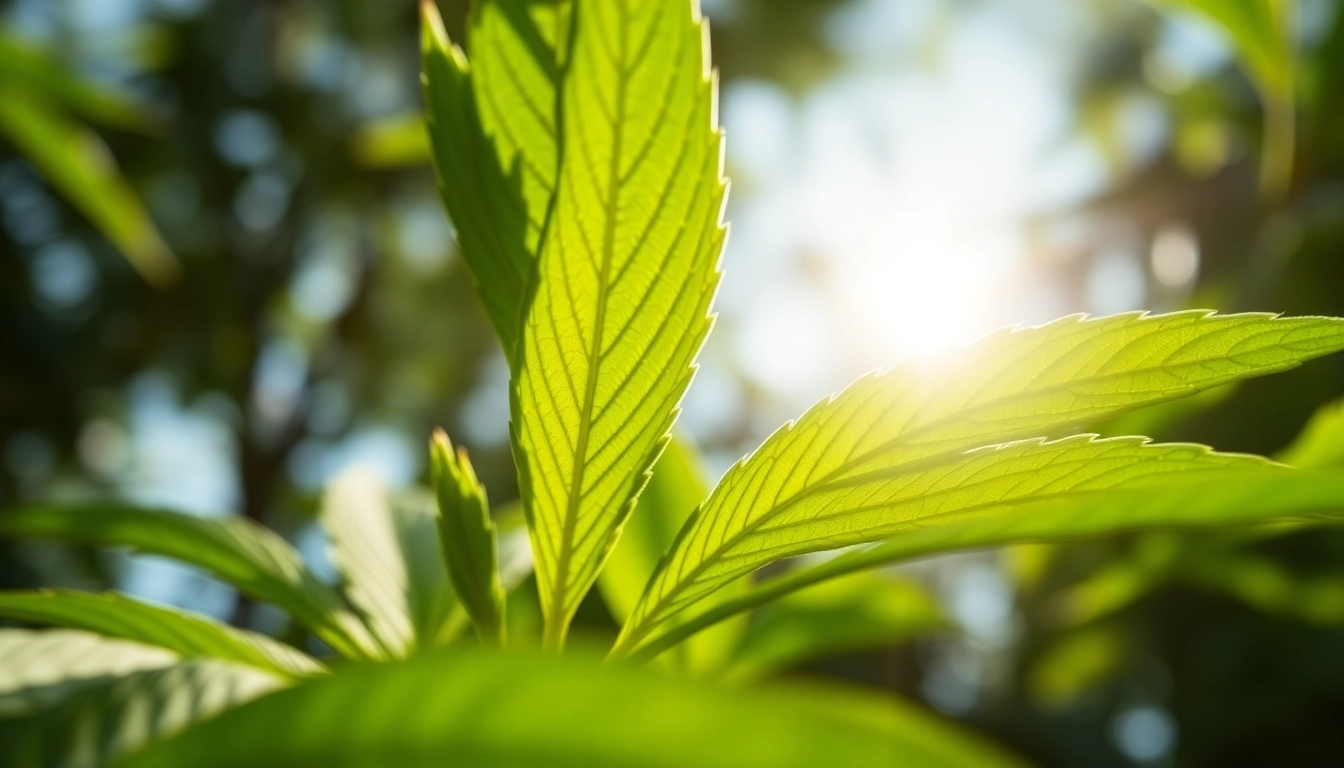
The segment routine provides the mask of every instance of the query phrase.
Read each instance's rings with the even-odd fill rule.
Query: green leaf
[[[505,593],[500,580],[495,527],[491,519],[485,490],[478,480],[465,450],[459,446],[455,452],[445,432],[437,429],[431,442],[431,471],[438,504],[438,531],[447,571],[461,601],[482,639],[500,645],[505,641]]]
[[[97,546],[124,546],[140,552],[175,558],[204,569],[250,596],[276,604],[347,658],[380,658],[382,654],[362,623],[344,607],[337,594],[308,570],[293,547],[273,532],[241,518],[207,519],[177,513],[113,504],[77,506],[27,506],[0,513],[0,536],[51,539]]]
[[[93,121],[108,126],[141,131],[146,130],[152,121],[146,107],[117,91],[73,73],[47,51],[34,46],[11,34],[0,33],[0,81],[28,88]]]
[[[726,231],[718,224],[726,187],[720,175],[722,137],[715,124],[714,85],[706,70],[705,30],[691,5],[684,0],[618,1],[579,6],[574,19],[574,43],[560,100],[565,132],[556,196],[535,279],[536,291],[527,312],[512,395],[515,449],[530,525],[548,644],[562,645],[570,617],[595,578],[664,444],[693,370],[692,362],[710,328],[709,307],[718,282],[717,264]]]
[[[514,357],[521,323],[523,299],[555,184],[557,163],[555,84],[558,79],[560,42],[568,14],[568,3],[557,0],[483,0],[475,5],[468,23],[472,63],[448,39],[433,3],[423,2],[422,66],[429,139],[444,202],[455,227],[464,260],[508,357]]]
[[[949,627],[936,599],[916,582],[883,574],[863,572],[817,584],[791,594],[765,606],[756,613],[725,677],[735,682],[754,680],[780,670],[828,656],[890,646],[919,635]]]
[[[1027,686],[1033,700],[1044,708],[1057,710],[1068,706],[1085,693],[1116,675],[1127,654],[1127,645],[1124,634],[1118,626],[1110,624],[1079,629],[1052,640],[1033,663],[1027,678]]]
[[[667,445],[624,528],[620,538],[599,575],[598,584],[605,602],[618,623],[623,623],[633,610],[659,559],[675,540],[676,535],[699,503],[709,495],[709,483],[694,448],[682,438],[674,437]],[[710,674],[722,667],[737,646],[748,623],[744,614],[733,621],[723,622],[670,650],[659,659],[677,670],[693,674]],[[711,598],[737,596],[747,587],[744,581],[726,587]]]
[[[146,646],[138,643],[109,639],[81,631],[61,630],[37,631],[18,629],[0,629],[0,720],[30,713],[56,703],[78,688],[140,670],[167,667],[177,662],[177,655],[165,649]]]
[[[646,659],[715,622],[761,605],[809,585],[859,571],[940,553],[1026,542],[1062,542],[1153,529],[1216,529],[1319,520],[1337,521],[1344,516],[1344,472],[1268,466],[1258,470],[1235,468],[1189,472],[1179,470],[1147,478],[1140,487],[1122,487],[1042,496],[984,508],[970,517],[956,516],[929,520],[876,546],[846,553],[815,567],[801,569],[758,585],[752,592],[689,617],[679,626],[646,642],[636,656]]]
[[[897,766],[989,768],[1020,764],[955,727],[896,701],[827,688],[726,692],[698,683],[633,669],[594,666],[584,658],[464,649],[457,652],[429,654],[396,664],[361,667],[236,708],[173,739],[153,745],[123,764],[127,768],[245,766],[260,768],[301,765],[360,766],[394,763],[400,766],[463,765],[558,768],[563,766],[752,768]]]
[[[67,119],[39,94],[10,81],[0,80],[0,131],[75,208],[79,209],[100,232],[116,247],[147,282],[160,287],[173,283],[180,271],[180,265],[161,239],[157,230],[135,194],[118,171],[107,147],[92,131]]]
[[[0,592],[0,615],[31,622],[61,626],[166,649],[184,658],[211,658],[240,663],[286,677],[311,676],[325,672],[325,668],[310,656],[259,633],[238,629],[175,609],[155,606],[114,593],[97,594],[68,590],[43,590],[31,592]]]
[[[1318,409],[1292,444],[1277,456],[1278,460],[1291,465],[1304,468],[1344,467],[1344,397]]]
[[[0,720],[0,763],[20,768],[110,765],[113,760],[237,704],[248,701],[285,685],[282,680],[250,667],[219,661],[201,659],[156,669],[141,670],[76,690],[52,707],[14,720]]]
[[[1201,310],[1154,316],[1136,313],[1093,319],[1073,316],[1037,328],[1000,330],[963,349],[958,356],[930,362],[916,360],[864,378],[772,435],[755,454],[734,465],[686,528],[622,634],[620,649],[627,650],[654,626],[735,578],[782,557],[878,540],[892,534],[912,506],[936,507],[923,497],[939,478],[1021,454],[1029,466],[1060,452],[1130,450],[1154,459],[1166,450],[1186,451],[1190,448],[1143,448],[1133,443],[1021,445],[1006,453],[964,454],[967,450],[1029,436],[1055,433],[1068,426],[1192,394],[1233,380],[1288,369],[1307,359],[1344,348],[1344,321],[1328,318],[1282,318],[1261,314],[1218,316]],[[1196,463],[1235,460],[1198,454]]]
[[[435,531],[435,512],[432,500],[394,497],[374,471],[359,467],[344,470],[329,482],[318,517],[328,537],[332,562],[342,576],[350,602],[360,611],[373,634],[390,657],[404,657],[419,647],[432,645],[456,601],[445,573]]]

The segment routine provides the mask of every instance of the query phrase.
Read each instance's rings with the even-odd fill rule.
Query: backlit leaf
[[[82,631],[60,630],[38,631],[0,628],[0,720],[26,714],[54,704],[78,688],[141,670],[170,666],[178,661],[178,656],[166,649],[102,637]]]
[[[77,506],[29,506],[0,512],[0,536],[59,540],[97,546],[123,546],[139,552],[170,557],[204,569],[248,595],[278,605],[347,658],[376,658],[382,655],[364,625],[344,607],[338,595],[307,569],[297,551],[274,532],[241,518],[207,519],[183,514],[112,504]]]
[[[32,592],[0,592],[0,616],[85,631],[166,649],[184,658],[211,658],[235,662],[287,677],[310,676],[324,672],[324,667],[308,655],[259,633],[238,629],[175,609],[155,606],[113,593],[98,594],[68,590],[44,590]]]
[[[537,267],[536,291],[527,310],[512,398],[515,448],[530,525],[548,643],[562,644],[569,618],[594,580],[664,443],[693,372],[692,362],[710,328],[709,306],[718,282],[717,264],[726,231],[718,223],[725,190],[720,174],[722,137],[716,126],[714,84],[706,71],[705,31],[692,5],[685,0],[615,1],[579,6],[574,18],[574,42],[561,95],[563,141],[554,207]]]
[[[465,450],[459,446],[455,452],[444,431],[435,431],[430,448],[432,477],[438,505],[438,529],[444,561],[459,598],[482,638],[498,644],[504,641],[505,621],[504,592],[499,573],[496,531],[490,513],[485,490],[477,478]]]

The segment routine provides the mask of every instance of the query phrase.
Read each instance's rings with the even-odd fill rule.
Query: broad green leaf
[[[310,656],[259,633],[238,629],[175,609],[155,606],[113,593],[96,594],[69,590],[44,590],[31,592],[0,592],[0,616],[85,631],[166,649],[184,658],[211,658],[240,663],[286,677],[312,676],[324,672],[325,668]]]
[[[179,263],[161,239],[157,230],[135,194],[118,171],[106,146],[91,130],[69,120],[42,96],[16,83],[0,79],[0,134],[13,144],[72,205],[83,213],[96,228],[117,248],[146,281],[157,286],[166,286],[176,279],[180,271]]]
[[[1344,465],[1344,397],[1319,408],[1292,444],[1275,457],[1284,463],[1303,468],[1337,467]]]
[[[177,655],[165,649],[119,640],[110,639],[80,631],[62,630],[36,631],[20,629],[0,629],[0,720],[26,714],[54,704],[78,688],[140,670],[167,667],[179,661]]]
[[[967,450],[1030,436],[1056,433],[1065,427],[1188,395],[1238,379],[1283,370],[1344,347],[1344,321],[1328,318],[1282,318],[1261,314],[1218,316],[1198,310],[1157,316],[1134,313],[1094,319],[1073,316],[1037,328],[1000,330],[940,361],[912,361],[862,379],[773,434],[756,453],[733,466],[684,531],[622,635],[625,645],[731,579],[782,557],[878,540],[896,523],[891,503],[914,504],[919,500],[888,496],[904,484],[907,494],[923,483],[1009,454],[964,455]],[[1112,450],[1116,442],[1014,448],[1039,457],[1061,450]]]
[[[827,688],[728,691],[641,670],[598,666],[583,658],[465,649],[430,654],[394,664],[360,667],[244,705],[148,749],[124,763],[125,768],[245,766],[263,768],[300,765],[505,766],[512,768],[582,766],[657,768],[847,767],[954,766],[985,768],[1020,764],[971,735],[898,701]]]
[[[52,707],[13,720],[0,720],[0,764],[17,768],[93,768],[110,764],[120,756],[133,753],[146,745],[226,709],[284,686],[284,681],[254,668],[216,660],[197,660],[154,669],[139,670],[119,678],[111,678],[72,692]]]
[[[598,584],[605,602],[618,623],[623,623],[634,608],[659,559],[674,541],[677,533],[700,502],[709,495],[709,483],[695,451],[684,439],[674,437],[665,449],[623,530],[620,538],[599,575]],[[733,621],[723,622],[670,650],[659,659],[678,670],[695,674],[710,674],[721,668],[735,649],[748,623],[744,614]],[[743,582],[730,585],[714,596],[730,597],[741,593],[748,586]]]
[[[647,659],[704,627],[807,586],[851,573],[934,554],[1026,542],[1062,542],[1153,529],[1222,529],[1313,520],[1337,521],[1344,518],[1344,472],[1268,466],[1258,470],[1242,467],[1193,472],[1178,470],[1144,479],[1140,487],[1121,486],[1090,491],[1051,494],[983,508],[973,515],[930,519],[876,546],[848,552],[817,566],[801,569],[757,585],[751,592],[689,617],[680,625],[648,641],[635,656]]]
[[[437,429],[431,442],[431,470],[438,506],[438,533],[448,574],[464,607],[482,639],[499,645],[505,641],[505,594],[500,578],[495,527],[491,519],[485,490],[478,480],[465,450],[459,446],[455,452],[445,432]]]
[[[537,266],[534,295],[527,310],[512,395],[515,454],[533,536],[533,548],[548,643],[562,644],[570,617],[595,578],[663,446],[694,368],[692,362],[710,328],[709,307],[719,279],[717,264],[726,232],[718,223],[726,189],[720,173],[722,136],[716,126],[714,85],[706,70],[705,28],[687,0],[616,1],[580,6],[574,17],[574,42],[561,95],[564,132],[554,208]]]
[[[312,630],[339,653],[349,658],[377,658],[382,655],[363,624],[343,606],[337,594],[308,570],[293,547],[273,532],[241,518],[207,519],[177,513],[113,504],[96,504],[80,506],[29,506],[0,512],[0,536],[51,539],[97,546],[124,546],[140,552],[171,557],[204,569],[250,596],[273,603],[289,612],[295,620]]]
[[[949,628],[935,598],[915,582],[883,574],[863,572],[818,584],[791,594],[762,608],[756,613],[725,677],[735,682],[754,680],[780,670],[828,656],[890,646],[918,635]]]
[[[374,636],[392,658],[406,656],[418,647],[432,645],[455,601],[443,567],[435,529],[434,502],[394,496],[375,472],[356,466],[338,474],[327,486],[318,518],[328,537],[332,562],[341,574],[351,603],[361,612]]]
[[[475,5],[468,22],[472,62],[448,39],[433,3],[423,3],[422,67],[429,139],[443,200],[456,229],[464,260],[508,357],[514,357],[522,316],[522,303],[556,180],[557,154],[555,95],[563,30],[568,16],[568,3],[557,0],[483,0]]]

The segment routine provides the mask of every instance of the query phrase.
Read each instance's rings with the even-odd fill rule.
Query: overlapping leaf
[[[175,609],[155,606],[113,593],[97,594],[68,590],[43,590],[34,592],[0,592],[0,616],[80,630],[166,649],[184,658],[214,658],[249,665],[277,675],[289,677],[309,676],[322,673],[325,668],[308,655],[259,633],[238,629]]]
[[[1229,381],[1281,370],[1344,347],[1344,321],[1327,318],[1282,318],[1259,314],[1216,316],[1204,310],[1157,316],[1129,314],[1096,319],[1069,317],[1038,328],[1001,330],[964,349],[960,357],[935,363],[910,362],[884,373],[868,376],[773,435],[756,453],[734,466],[683,532],[624,631],[620,648],[626,650],[657,624],[734,578],[781,557],[877,540],[930,511],[947,511],[952,498],[973,508],[1009,498],[970,498],[960,489],[946,496],[920,497],[957,472],[1029,471],[1026,482],[1011,489],[1015,495],[1052,476],[1051,461],[1059,469],[1099,450],[1117,458],[1129,452],[1143,467],[1163,458],[1162,468],[1178,467],[1164,452],[1207,466],[1248,459],[1214,456],[1183,447],[1145,447],[1129,442],[1065,442],[1017,446],[1008,451],[963,455],[966,450],[1028,436],[1048,434],[1070,425],[1194,393]]]
[[[177,732],[197,721],[206,719],[227,708],[255,698],[285,685],[282,680],[254,668],[216,660],[199,660],[132,672],[126,676],[106,679],[71,692],[53,706],[18,718],[0,721],[0,764],[30,768],[65,768],[69,766],[105,766],[153,741]]]
[[[433,4],[424,4],[423,75],[429,137],[444,202],[454,223],[462,252],[485,308],[508,355],[512,358],[517,344],[523,299],[555,184],[557,164],[556,90],[565,28],[569,14],[567,0],[483,0],[474,7],[468,23],[471,61],[449,41]]]
[[[126,675],[139,670],[162,668],[176,663],[179,657],[166,649],[102,637],[82,631],[60,630],[37,631],[21,629],[0,629],[0,719],[16,717],[54,704],[81,687]]]
[[[900,766],[990,768],[1020,764],[965,732],[895,700],[820,688],[758,692],[730,692],[639,670],[595,666],[589,659],[516,653],[505,655],[465,649],[451,654],[429,654],[404,662],[358,668],[238,707],[175,738],[153,745],[125,763],[127,768],[246,766],[261,768],[287,766],[452,765],[562,768],[566,766],[747,768],[760,767],[896,768]]]
[[[567,622],[596,575],[666,437],[693,370],[692,362],[709,328],[708,309],[718,281],[717,262],[725,234],[718,221],[725,187],[720,175],[721,136],[715,126],[714,87],[706,72],[703,25],[684,0],[619,1],[581,6],[574,15],[574,42],[561,95],[564,135],[554,208],[537,267],[536,290],[527,312],[512,400],[516,456],[533,535],[534,551],[549,642],[561,643]]]
[[[207,519],[169,512],[111,504],[80,506],[28,506],[0,513],[0,536],[53,539],[99,546],[124,546],[140,552],[171,557],[202,568],[253,597],[273,603],[291,613],[295,620],[310,628],[339,653],[350,658],[372,658],[382,655],[363,624],[345,608],[337,594],[308,570],[295,549],[272,531],[240,518]]]
[[[661,627],[646,639],[635,656],[648,659],[702,628],[805,587],[859,571],[939,553],[1025,542],[1060,542],[1153,529],[1219,529],[1312,520],[1344,520],[1344,473],[1337,470],[1298,470],[1272,465],[1253,471],[1246,467],[1191,472],[1175,471],[1143,479],[1140,487],[1114,486],[1108,489],[1049,495],[983,508],[975,514],[927,520],[876,546],[845,553],[826,562],[765,581],[746,594],[694,615],[666,632]]]

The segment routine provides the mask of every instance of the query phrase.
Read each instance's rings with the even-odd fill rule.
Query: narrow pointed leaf
[[[318,517],[328,537],[332,562],[342,576],[350,600],[364,616],[372,633],[390,656],[403,657],[436,635],[453,601],[435,536],[433,505],[395,498],[375,472],[359,466],[341,472],[328,485]],[[438,595],[444,597],[445,605],[426,605]]]
[[[1036,328],[1006,329],[989,335],[950,358],[931,362],[915,361],[864,378],[772,435],[756,453],[733,466],[687,527],[625,632],[627,640],[716,589],[728,573],[742,574],[780,557],[879,539],[890,509],[883,507],[883,477],[928,478],[965,463],[964,451],[1009,440],[1055,433],[1069,426],[1192,394],[1231,381],[1290,368],[1303,361],[1344,348],[1344,321],[1330,318],[1283,318],[1260,314],[1217,316],[1201,310],[1154,316],[1130,314],[1093,319],[1070,317]],[[768,541],[759,534],[787,520],[792,530]],[[821,524],[807,528],[809,516],[822,515]]]
[[[1278,460],[1291,465],[1304,468],[1315,468],[1344,466],[1344,397],[1319,408],[1293,442],[1277,456]]]
[[[428,654],[405,662],[357,668],[244,705],[148,749],[124,763],[125,768],[246,766],[260,768],[301,765],[362,766],[392,763],[407,766],[440,765],[534,767],[680,768],[827,767],[897,768],[901,766],[996,768],[1021,764],[961,729],[896,700],[827,688],[728,691],[640,670],[595,666],[589,659],[464,649],[456,652]]]
[[[455,452],[445,432],[438,430],[431,441],[431,469],[438,505],[438,531],[447,572],[465,609],[483,640],[499,644],[503,643],[505,626],[504,611],[505,594],[500,578],[495,527],[491,519],[485,490],[476,477],[465,450],[459,447]]]
[[[85,631],[166,649],[184,658],[211,658],[240,663],[285,677],[312,676],[324,672],[325,668],[310,656],[259,633],[234,628],[209,619],[171,608],[155,606],[114,593],[98,594],[68,590],[43,590],[31,592],[0,592],[0,616]]]
[[[512,399],[516,458],[533,534],[533,547],[549,642],[562,643],[566,625],[598,571],[664,443],[693,370],[693,360],[709,329],[709,306],[718,282],[717,264],[725,233],[718,222],[725,189],[720,173],[721,135],[716,126],[713,83],[707,74],[704,25],[686,0],[620,1],[579,6],[573,19],[575,38],[561,95],[564,135],[554,208],[537,268],[536,292],[527,311]]]
[[[647,487],[642,491],[617,543],[599,575],[598,584],[605,602],[618,623],[623,623],[634,609],[648,580],[654,572],[659,559],[673,543],[678,532],[695,509],[709,495],[709,483],[695,449],[682,438],[674,437],[657,462]],[[713,674],[727,662],[747,627],[747,618],[744,614],[733,621],[723,622],[669,651],[659,660],[679,671],[694,674]],[[741,582],[729,586],[708,599],[727,598],[741,593],[748,584]]]
[[[559,70],[558,55],[569,3],[557,1],[483,0],[474,6],[468,23],[472,62],[448,39],[433,3],[423,3],[422,62],[428,133],[443,200],[456,229],[464,260],[507,355],[512,358],[516,349],[524,294],[555,183],[557,160],[555,88]]]
[[[307,569],[297,551],[274,532],[240,518],[206,519],[178,513],[112,504],[80,506],[31,506],[0,512],[0,536],[51,539],[97,546],[124,546],[140,552],[174,558],[204,569],[252,597],[273,603],[289,612],[295,620],[312,630],[339,653],[350,658],[375,658],[381,655],[364,625],[344,607],[338,595]]]
[[[126,641],[110,639],[81,631],[65,630],[36,631],[20,629],[0,629],[0,720],[26,714],[54,704],[78,688],[141,670],[166,667],[178,662],[178,656],[168,650]]]
[[[159,668],[136,671],[123,677],[107,679],[72,692],[52,707],[13,720],[0,720],[0,764],[36,768],[109,765],[118,758],[228,708],[283,687],[284,681],[254,668],[215,660],[196,660]]]
[[[936,599],[916,582],[884,574],[864,572],[818,584],[791,594],[763,607],[753,618],[724,678],[739,683],[754,680],[789,667],[829,656],[886,647],[925,633],[947,628],[948,624]]]
[[[1279,466],[1259,457],[1214,453],[1201,446],[1180,444],[1148,444],[1144,438],[1095,439],[1088,434],[1051,442],[1025,441],[888,467],[871,466],[864,472],[850,473],[826,483],[810,484],[804,475],[795,479],[802,492],[770,490],[784,499],[782,503],[760,491],[755,506],[730,498],[713,497],[687,528],[662,564],[617,645],[627,649],[660,623],[730,581],[774,561],[791,556],[910,535],[934,525],[983,518],[988,512],[1028,501],[1076,497],[1081,494],[1151,482],[1173,472],[1190,473],[1213,470],[1270,471]]]
[[[985,507],[970,517],[954,516],[928,521],[875,546],[846,553],[824,563],[762,582],[747,594],[694,615],[664,634],[656,630],[634,657],[650,658],[703,628],[745,610],[752,609],[808,586],[863,570],[942,553],[1026,542],[1063,542],[1152,529],[1214,529],[1344,520],[1344,472],[1333,470],[1300,470],[1272,466],[1253,471],[1242,467],[1193,472],[1179,471],[1144,480],[1139,487],[1116,486],[1108,489],[1048,495]]]
[[[15,83],[0,80],[0,133],[31,161],[53,188],[57,190],[107,238],[147,282],[162,287],[172,283],[180,272],[180,264],[164,243],[143,205],[119,172],[106,146],[92,130],[70,120],[39,95]]]

